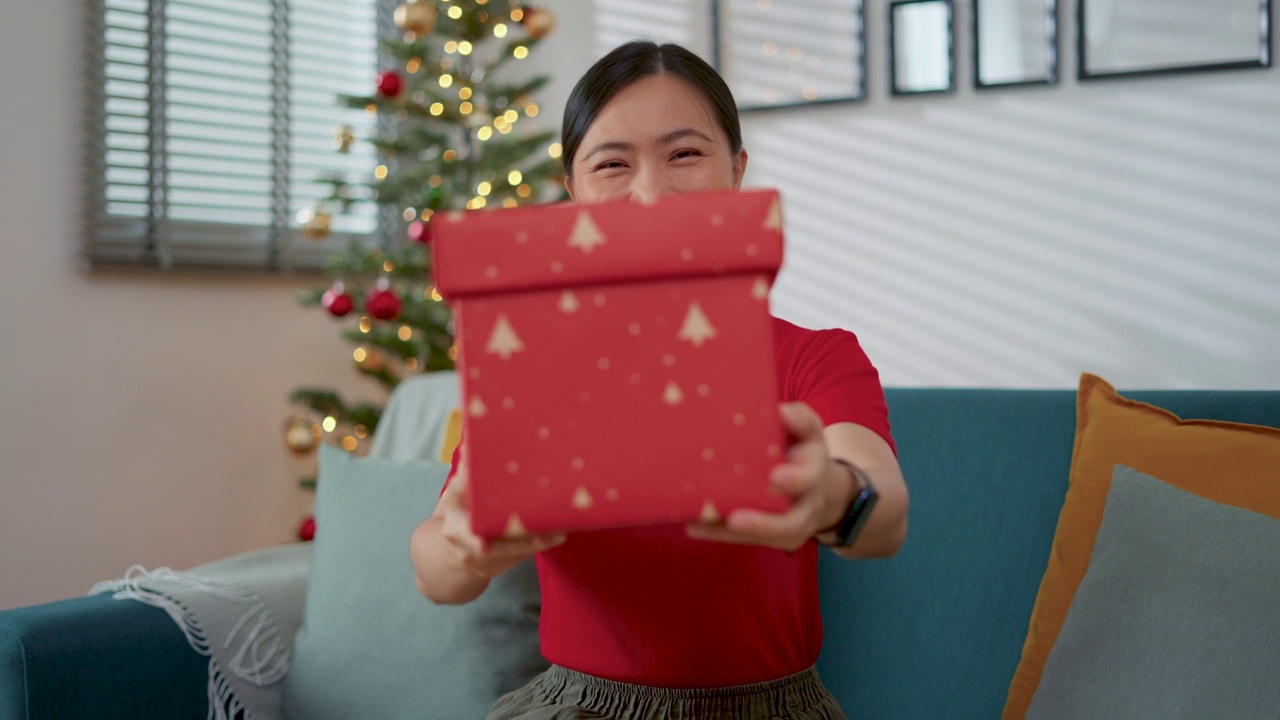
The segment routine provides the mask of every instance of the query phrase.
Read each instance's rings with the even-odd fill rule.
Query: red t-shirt
[[[536,556],[542,594],[540,631],[543,656],[553,663],[594,676],[636,684],[674,688],[717,687],[763,682],[799,672],[816,663],[822,639],[817,576],[818,545],[812,540],[794,554],[758,546],[733,545],[687,538],[683,524],[570,533],[565,544]],[[877,373],[852,333],[840,330],[812,331],[774,318],[774,340],[781,401],[806,401],[828,425],[850,421],[870,428],[892,445],[885,401]]]

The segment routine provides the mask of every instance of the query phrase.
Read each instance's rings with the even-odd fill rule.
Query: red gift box
[[[781,460],[786,436],[777,414],[778,396],[768,292],[782,259],[781,202],[774,190],[673,196],[649,206],[626,202],[591,205],[557,205],[448,215],[439,222],[433,248],[437,287],[454,310],[459,349],[458,366],[467,425],[462,461],[471,475],[470,508],[473,532],[484,537],[720,518],[738,507],[782,511],[787,501],[767,491],[769,470]]]

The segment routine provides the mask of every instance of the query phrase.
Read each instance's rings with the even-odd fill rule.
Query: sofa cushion
[[[441,463],[360,458],[325,445],[321,450],[316,505],[317,524],[324,529],[317,536],[302,621],[295,643],[293,665],[285,679],[285,715],[295,720],[337,720],[421,717],[482,718],[499,695],[522,685],[547,666],[540,656],[537,629],[540,601],[534,564],[526,563],[496,579],[482,598],[463,606],[436,606],[421,596],[416,587],[408,550],[411,533],[433,510],[450,467]]]
[[[1059,518],[1046,571],[1037,596],[1021,658],[1011,684],[1003,719],[1012,720],[1023,718],[1040,681],[1042,670],[1062,627],[1077,590],[1086,573],[1116,464],[1125,465],[1210,500],[1280,518],[1280,490],[1277,486],[1275,468],[1280,466],[1280,429],[1210,420],[1183,420],[1160,407],[1122,397],[1101,378],[1083,375],[1077,395],[1077,424],[1068,491]]]
[[[1280,707],[1280,610],[1276,581],[1280,576],[1280,520],[1208,500],[1121,465],[1116,467],[1086,575],[1078,588],[1027,714],[1028,720],[1055,718],[1148,717],[1168,718],[1262,717]],[[1280,487],[1279,467],[1272,474]]]

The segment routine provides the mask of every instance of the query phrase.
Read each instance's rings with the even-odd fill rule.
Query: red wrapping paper
[[[467,437],[462,460],[471,476],[470,509],[474,533],[485,537],[721,518],[737,507],[781,511],[787,502],[768,491],[768,474],[785,450],[785,434],[777,415],[778,398],[768,292],[782,260],[781,201],[773,190],[675,196],[647,206],[624,202],[595,205],[559,205],[447,215],[439,222],[433,247],[437,287],[454,309]]]

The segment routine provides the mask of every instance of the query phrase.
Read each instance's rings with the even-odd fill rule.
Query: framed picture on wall
[[[866,95],[864,39],[864,9],[862,0],[712,0],[713,63],[725,79],[738,102],[740,111],[747,111],[864,100]]]
[[[1052,85],[1058,82],[1058,0],[973,0],[973,47],[975,87],[979,89],[1028,85]]]
[[[1270,0],[1078,0],[1078,75],[1081,80],[1245,68],[1270,67],[1271,61]]]
[[[953,92],[955,88],[954,10],[951,0],[893,0],[889,5],[889,58],[890,92],[894,96]]]

